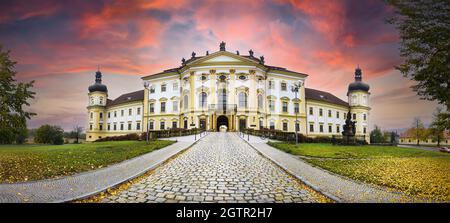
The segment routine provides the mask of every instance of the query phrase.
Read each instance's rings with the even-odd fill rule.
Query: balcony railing
[[[214,112],[222,114],[228,114],[235,113],[237,110],[237,105],[235,104],[209,104],[208,108],[210,112]]]

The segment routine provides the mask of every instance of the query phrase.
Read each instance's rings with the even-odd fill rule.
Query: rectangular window
[[[356,113],[353,113],[353,120],[356,120]]]
[[[161,112],[166,112],[166,102],[161,102]]]
[[[165,128],[165,122],[160,122],[160,130],[164,130]]]
[[[178,111],[178,101],[173,101],[173,111],[176,112]]]
[[[323,109],[321,107],[319,110],[319,116],[323,116]]]
[[[281,83],[281,90],[283,91],[287,91],[287,83]]]
[[[154,129],[154,122],[149,122],[149,129],[152,130]]]
[[[155,88],[153,87],[150,88],[150,92],[151,94],[155,93]]]
[[[128,123],[128,130],[131,130],[132,128],[132,123],[130,123],[132,122]]]
[[[110,117],[110,113],[109,111],[107,116],[108,116],[109,119]]]
[[[93,128],[92,123],[90,126],[90,130],[94,129]]]
[[[132,109],[129,109],[128,114],[130,117],[132,114]]]
[[[173,83],[173,91],[177,92],[178,90],[178,83]]]
[[[336,132],[339,133],[340,133],[340,126],[338,126],[340,125],[336,126]]]
[[[310,124],[309,129],[310,132],[314,132],[314,124]]]
[[[120,130],[124,130],[124,124],[122,122],[120,125]]]
[[[140,122],[137,122],[136,125],[136,130],[140,130]]]
[[[269,85],[268,88],[270,89],[274,89],[274,82],[273,81],[269,81],[268,84]]]
[[[283,124],[283,131],[288,131],[288,124],[289,123],[285,122]]]
[[[117,129],[117,125],[115,123],[113,126],[113,130],[116,131]]]
[[[140,115],[141,109],[142,108],[137,108],[137,115]]]
[[[259,120],[259,128],[262,129],[263,127],[263,120]]]
[[[300,127],[299,123],[296,123],[295,126],[295,128],[297,132],[300,131]]]
[[[124,114],[124,110],[121,110],[121,115],[123,118]]]
[[[274,122],[270,122],[270,129],[273,130],[275,129],[275,125]]]
[[[338,111],[336,113],[336,118],[340,118],[339,115],[340,115]]]
[[[322,134],[324,131],[322,123],[321,125],[320,123],[319,130]]]
[[[328,132],[331,133],[332,133],[332,125],[329,125],[328,128]]]
[[[161,87],[161,92],[166,92],[166,84],[162,84]]]
[[[91,111],[90,115],[90,119],[93,119],[93,113]]]
[[[269,103],[269,109],[271,112],[275,111],[275,102],[272,100],[270,100]]]
[[[363,120],[366,120],[366,114],[363,114]]]
[[[313,108],[311,107],[309,107],[309,115],[313,115]]]
[[[149,107],[149,111],[150,113],[154,113],[154,103],[150,103]]]
[[[299,113],[299,103],[294,103],[294,113]]]
[[[101,111],[99,114],[99,119],[102,119],[103,117],[103,113]]]
[[[117,111],[114,111],[114,117],[117,117]]]
[[[332,117],[332,111],[330,110],[328,110],[328,117]]]
[[[363,128],[363,133],[366,134],[366,127]]]
[[[286,102],[282,102],[282,111],[284,112],[288,112],[288,103]]]
[[[175,128],[173,129],[177,128],[177,121],[173,121],[172,124],[172,128]]]
[[[109,132],[110,128],[110,124],[107,125],[107,129]]]
[[[343,118],[345,121],[346,117],[346,113],[344,113]]]
[[[99,124],[99,130],[102,131],[103,127],[102,129],[103,125],[101,124]]]

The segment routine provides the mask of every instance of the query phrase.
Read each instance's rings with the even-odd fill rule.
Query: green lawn
[[[405,192],[411,195],[427,199],[442,201],[450,201],[450,154],[425,150],[387,146],[334,146],[330,144],[301,144],[297,146],[293,144],[268,142],[274,147],[294,155],[305,156],[304,160],[312,164],[341,175],[357,180],[384,186]]]
[[[0,145],[0,183],[20,182],[34,180],[47,179],[62,176],[70,175],[81,172],[103,167],[129,159],[164,147],[173,144],[175,141],[160,140],[154,141],[147,145],[145,141],[127,141],[101,142],[82,144],[50,145]]]

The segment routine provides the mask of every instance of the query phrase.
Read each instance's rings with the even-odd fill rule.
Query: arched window
[[[184,109],[188,109],[188,95],[185,95],[184,98],[183,103],[184,103],[183,107],[184,105]]]
[[[243,92],[239,93],[239,107],[245,107],[246,109],[247,105],[247,94]]]
[[[258,97],[258,107],[259,109],[263,109],[263,98],[262,94],[259,94]]]
[[[207,94],[205,92],[201,92],[203,93],[199,94],[199,107],[204,108],[207,106]]]

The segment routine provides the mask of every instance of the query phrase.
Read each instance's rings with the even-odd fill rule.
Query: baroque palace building
[[[94,141],[102,137],[145,132],[149,130],[159,130],[175,128],[200,128],[210,131],[218,131],[221,126],[226,126],[229,131],[237,131],[247,128],[259,129],[268,128],[291,132],[296,131],[310,137],[341,135],[346,116],[350,111],[352,120],[356,121],[356,136],[363,136],[369,142],[369,86],[362,81],[362,73],[359,67],[355,70],[355,81],[348,86],[347,101],[342,100],[330,93],[304,87],[308,75],[279,67],[267,65],[263,56],[257,58],[251,49],[248,56],[226,51],[224,42],[221,42],[219,51],[211,54],[207,51],[205,56],[198,56],[193,52],[191,58],[182,60],[181,66],[151,75],[142,77],[144,84],[143,90],[124,94],[113,100],[108,99],[108,91],[101,79],[102,75],[100,71],[96,72],[95,84],[89,86],[88,125],[86,133],[87,141]]]

